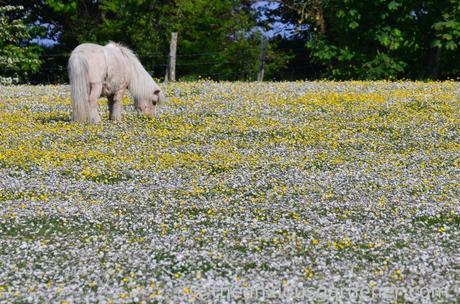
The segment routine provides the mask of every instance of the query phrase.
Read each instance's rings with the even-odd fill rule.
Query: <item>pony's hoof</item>
[[[122,121],[122,117],[120,116],[112,116],[114,117],[110,117],[109,119],[114,122],[120,122]]]

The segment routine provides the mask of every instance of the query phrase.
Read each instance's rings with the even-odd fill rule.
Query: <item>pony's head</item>
[[[149,94],[147,94],[143,97],[137,98],[137,100],[135,100],[135,106],[138,112],[145,114],[149,116],[157,116],[157,107],[165,103],[165,96],[162,90],[158,87],[157,87]]]
[[[161,89],[152,78],[150,74],[146,71],[134,53],[129,49],[118,44],[113,44],[119,48],[121,52],[129,62],[128,75],[128,88],[134,98],[136,111],[151,116],[157,116],[157,107],[165,102],[165,96]]]

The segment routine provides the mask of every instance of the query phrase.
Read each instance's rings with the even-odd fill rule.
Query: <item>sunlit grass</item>
[[[128,95],[124,99],[123,122],[109,122],[105,99],[99,102],[103,124],[90,126],[70,122],[70,93],[67,86],[20,86],[0,88],[0,301],[13,302],[79,301],[84,298],[91,302],[206,301],[203,294],[220,284],[248,290],[256,285],[297,286],[314,290],[326,285],[337,287],[382,288],[389,285],[405,288],[447,288],[440,300],[452,300],[459,279],[455,264],[459,253],[459,164],[460,87],[456,82],[356,82],[220,83],[202,81],[190,83],[173,83],[164,88],[169,98],[158,120],[136,114]],[[265,300],[276,303],[286,299],[279,295]],[[414,300],[404,295],[402,301]]]

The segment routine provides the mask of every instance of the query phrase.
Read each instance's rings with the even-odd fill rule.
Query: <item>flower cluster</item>
[[[231,302],[235,301],[302,302],[300,290],[311,299],[325,284],[338,288],[353,286],[365,292],[360,296],[386,297],[372,292],[386,286],[401,288],[443,288],[443,293],[428,294],[431,301],[448,301],[458,297],[460,232],[459,182],[460,170],[460,84],[455,82],[332,82],[220,83],[203,80],[198,82],[169,84],[165,89],[169,97],[158,120],[137,114],[128,95],[124,100],[123,122],[115,123],[108,120],[107,101],[99,101],[103,122],[98,125],[81,125],[70,121],[70,95],[68,86],[0,86],[0,302],[126,302]],[[412,293],[397,294],[395,301],[415,301]]]

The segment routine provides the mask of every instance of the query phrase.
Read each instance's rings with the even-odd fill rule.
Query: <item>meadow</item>
[[[455,82],[342,82],[220,83],[204,80],[190,83],[172,83],[164,87],[169,98],[157,120],[136,114],[129,96],[125,96],[123,122],[109,122],[105,100],[99,101],[104,123],[90,126],[70,122],[70,95],[68,86],[0,86],[0,303],[44,303],[233,302],[291,303],[340,299],[355,302],[416,302],[422,300],[451,303],[460,296],[460,84]]]

